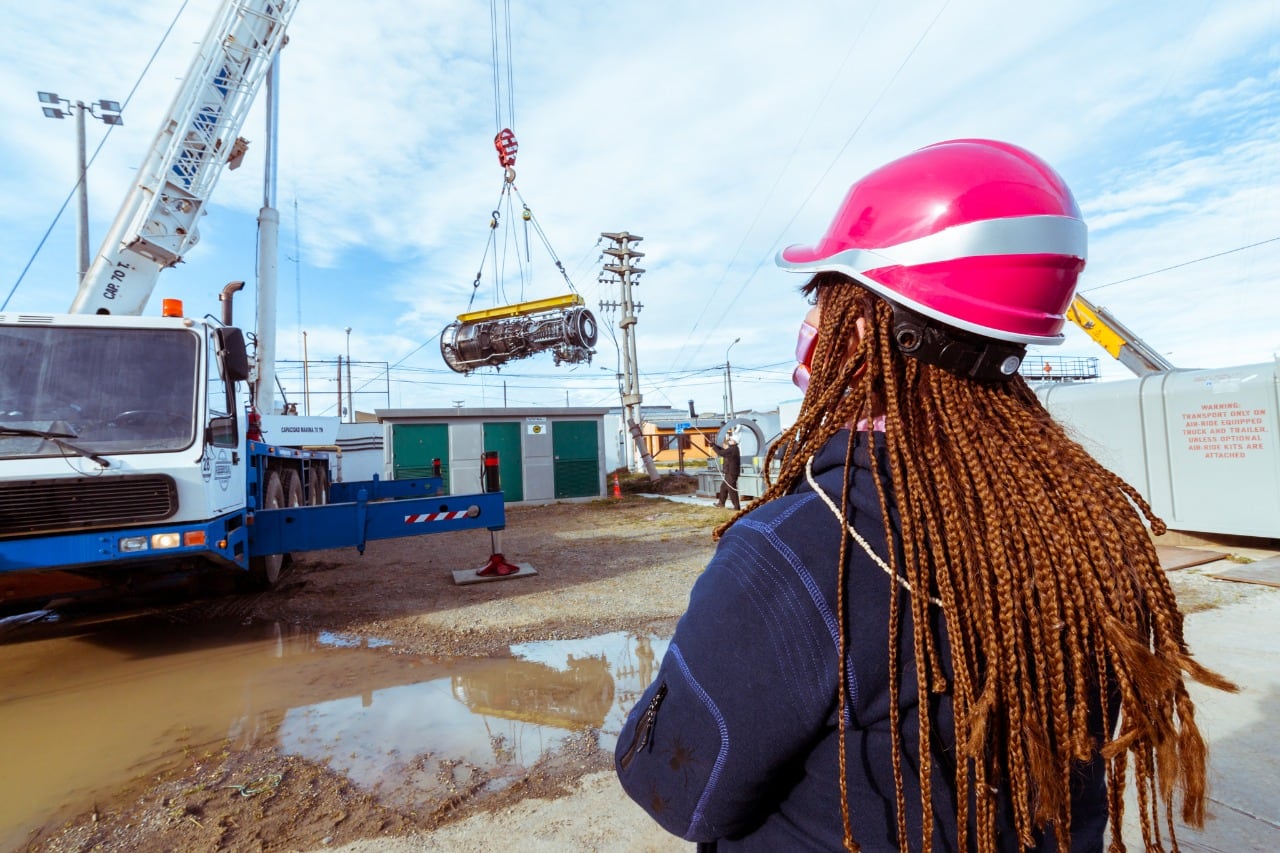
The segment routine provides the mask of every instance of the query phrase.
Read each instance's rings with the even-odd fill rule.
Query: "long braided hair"
[[[919,702],[919,778],[923,849],[930,849],[932,833],[931,753],[938,748],[928,695],[950,692],[955,722],[957,828],[963,838],[972,830],[980,853],[997,850],[997,785],[1008,794],[1020,846],[1033,846],[1036,830],[1052,825],[1060,850],[1070,849],[1072,768],[1100,753],[1106,763],[1111,850],[1125,850],[1120,831],[1128,773],[1134,774],[1144,849],[1163,850],[1164,832],[1175,851],[1174,794],[1181,791],[1181,818],[1191,826],[1203,826],[1207,753],[1183,676],[1232,692],[1236,686],[1193,660],[1184,640],[1182,616],[1142,518],[1157,535],[1166,529],[1137,491],[1098,463],[1053,420],[1021,377],[990,384],[970,381],[901,354],[892,339],[892,306],[840,273],[819,272],[802,289],[822,307],[811,377],[797,420],[767,452],[766,472],[776,460],[780,470],[753,507],[791,492],[804,476],[806,461],[841,429],[882,412],[889,482],[876,482],[886,530],[892,530],[888,502],[895,501],[901,518],[902,560],[888,547],[891,568],[916,592],[908,597]],[[904,622],[899,595],[892,595],[889,614],[890,700],[898,844],[908,850],[897,651]],[[848,536],[839,552],[840,780],[845,793],[845,582]],[[940,661],[940,640],[931,630],[931,597],[938,600],[951,648],[951,678]],[[844,795],[845,848],[858,850]],[[1090,705],[1118,724],[1111,731],[1090,718]],[[717,537],[746,512],[739,512],[714,532]],[[848,507],[848,477],[841,505]]]

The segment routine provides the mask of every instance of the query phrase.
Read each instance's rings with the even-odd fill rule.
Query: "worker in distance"
[[[741,509],[738,485],[741,472],[741,455],[737,429],[729,429],[723,446],[708,438],[708,444],[721,460],[720,465],[721,482],[717,492],[716,503],[717,508],[724,508],[728,499],[736,512]]]

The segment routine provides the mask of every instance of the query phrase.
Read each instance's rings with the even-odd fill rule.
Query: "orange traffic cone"
[[[615,471],[613,478],[612,497],[619,500],[622,496],[618,474]]]

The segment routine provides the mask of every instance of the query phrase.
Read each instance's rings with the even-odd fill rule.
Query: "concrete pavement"
[[[1186,616],[1187,642],[1198,661],[1232,679],[1241,687],[1238,694],[1227,694],[1192,683],[1191,691],[1197,705],[1197,719],[1210,747],[1209,796],[1205,827],[1201,832],[1179,824],[1178,843],[1184,851],[1280,851],[1280,721],[1280,589],[1258,585],[1244,600]],[[1141,849],[1141,836],[1134,819],[1133,797],[1126,811],[1124,839],[1131,849]]]

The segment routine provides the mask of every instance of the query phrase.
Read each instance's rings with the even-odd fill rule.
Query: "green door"
[[[553,472],[554,480],[554,493],[556,498],[591,497],[600,495],[600,462],[599,457],[597,423],[593,421],[554,421],[551,425],[554,460]]]
[[[521,448],[521,424],[513,422],[496,422],[483,424],[484,452],[497,451],[500,482],[505,502],[524,501],[523,486]]]
[[[437,458],[441,460],[444,494],[450,494],[448,461],[449,457],[448,428],[447,424],[405,424],[392,426],[393,456],[393,477],[398,480],[433,476],[433,461]]]

